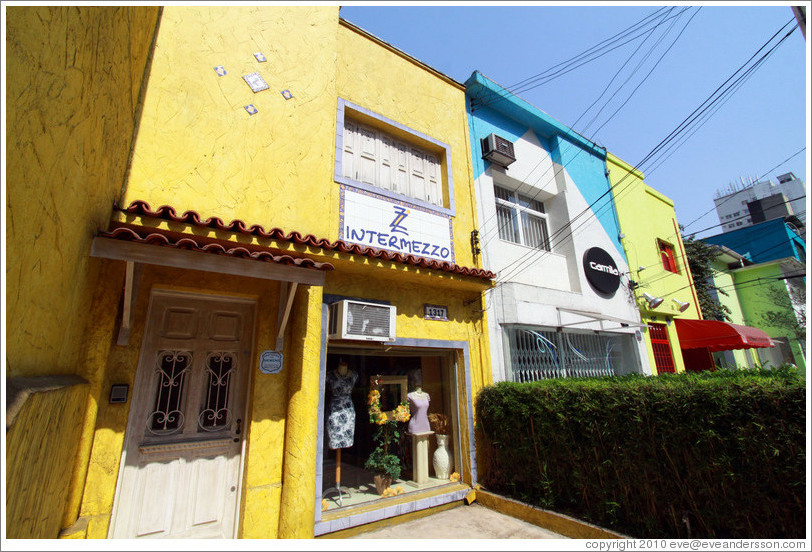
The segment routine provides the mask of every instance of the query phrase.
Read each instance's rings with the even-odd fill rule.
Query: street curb
[[[551,511],[542,509],[508,498],[480,489],[476,490],[476,503],[506,515],[525,521],[566,537],[574,539],[623,539],[634,538],[614,532],[569,516]]]

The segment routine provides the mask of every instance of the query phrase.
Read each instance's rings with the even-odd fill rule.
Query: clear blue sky
[[[715,6],[699,3],[693,6],[671,4],[671,18],[650,35],[644,35],[589,63],[517,95],[632,164],[637,165],[791,19],[793,23],[779,37],[796,26],[790,5],[758,6],[732,3]],[[718,222],[712,203],[716,193],[742,178],[769,178],[791,171],[808,184],[809,99],[806,85],[809,46],[798,28],[738,88],[688,128],[674,145],[642,165],[647,183],[673,200],[679,222],[700,236],[721,233]],[[476,69],[507,89],[578,55],[654,13],[665,5],[589,6],[521,3],[513,6],[477,5],[442,6],[343,4],[341,17],[458,81],[464,82]],[[806,146],[806,150],[783,162]],[[602,106],[604,110],[589,124]]]

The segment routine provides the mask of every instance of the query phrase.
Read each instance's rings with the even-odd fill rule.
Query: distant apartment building
[[[805,204],[806,190],[805,183],[790,172],[777,176],[778,184],[769,179],[761,181],[750,180],[747,184],[742,179],[740,188],[733,185],[727,190],[717,192],[718,197],[713,201],[724,233],[776,218],[784,218],[795,215],[804,226],[806,210]]]

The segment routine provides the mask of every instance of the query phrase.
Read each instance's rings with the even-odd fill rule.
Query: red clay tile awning
[[[771,338],[762,330],[752,327],[711,320],[689,320],[676,318],[675,321],[681,349],[707,348],[711,351],[718,351],[738,349],[775,347],[775,345]]]
[[[227,224],[221,219],[217,217],[202,218],[197,212],[189,210],[179,216],[172,206],[162,205],[153,211],[147,202],[137,199],[125,208],[116,205],[116,209],[127,214],[150,217],[188,224],[203,228],[211,228],[219,230],[277,240],[288,241],[296,244],[312,246],[331,251],[336,251],[407,264],[487,280],[496,279],[496,274],[488,270],[461,266],[453,263],[398,253],[351,243],[341,240],[331,242],[324,238],[317,238],[311,234],[303,235],[296,231],[287,233],[276,227],[267,230],[258,224],[250,225],[241,220],[236,219]]]

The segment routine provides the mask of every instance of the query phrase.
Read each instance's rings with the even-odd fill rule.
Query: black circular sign
[[[620,272],[612,257],[604,249],[597,247],[592,247],[585,252],[583,259],[583,265],[586,277],[589,282],[597,291],[610,295],[615,293],[619,286],[620,282]]]

